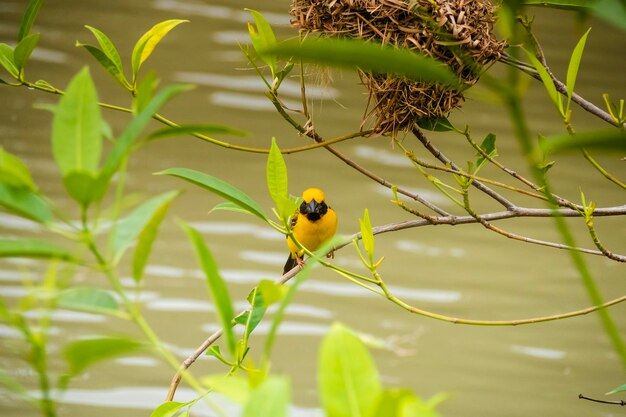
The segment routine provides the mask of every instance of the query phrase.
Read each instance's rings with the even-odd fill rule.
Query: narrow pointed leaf
[[[206,277],[211,296],[216,307],[226,340],[227,346],[231,354],[235,354],[235,339],[232,326],[234,315],[234,311],[231,299],[223,279],[220,274],[216,263],[211,253],[198,232],[190,226],[184,225],[184,229],[192,243],[199,262]]]
[[[41,223],[47,223],[51,221],[53,217],[52,211],[48,203],[40,195],[35,192],[25,188],[16,188],[0,183],[0,205],[13,212],[21,216],[35,221]]]
[[[227,126],[214,124],[193,124],[191,125],[185,125],[160,129],[150,134],[147,139],[150,140],[159,139],[174,136],[184,136],[194,134],[200,134],[209,135],[220,134],[238,136],[244,136],[248,135],[248,132]]]
[[[105,314],[119,317],[124,315],[116,299],[107,291],[99,288],[89,287],[76,287],[61,291],[57,297],[57,306],[66,309],[99,314]]]
[[[132,270],[133,278],[136,282],[140,282],[143,276],[143,273],[154,242],[156,238],[159,227],[164,218],[170,204],[178,194],[176,191],[176,194],[167,202],[159,207],[155,212],[146,226],[139,235],[137,244],[133,256]]]
[[[266,170],[267,182],[269,193],[276,206],[281,219],[286,220],[293,212],[291,203],[289,199],[287,170],[285,162],[281,152],[276,143],[275,138],[272,138],[271,148],[268,157]]]
[[[564,116],[564,111],[562,102],[558,92],[555,85],[550,76],[545,68],[537,58],[534,54],[528,51],[524,50],[526,53],[529,59],[537,71],[548,94],[550,99],[556,107],[560,114]]]
[[[177,177],[208,190],[224,198],[263,220],[267,222],[267,218],[259,204],[242,191],[235,187],[215,177],[191,169],[183,168],[173,168],[157,173],[157,175],[168,175]]]
[[[16,68],[19,72],[23,74],[24,69],[33,51],[37,45],[40,37],[39,33],[35,33],[29,35],[25,37],[19,42],[15,48],[14,53],[14,61]]]
[[[117,78],[126,86],[130,86],[129,85],[123,73],[123,67],[121,58],[117,49],[113,43],[106,34],[94,27],[86,25],[85,27],[92,32],[98,42],[103,53],[108,57],[110,61],[113,65],[116,71],[115,74],[110,71],[109,72]]]
[[[592,3],[587,1],[593,8],[593,14],[611,24],[615,27],[623,31],[626,31],[626,5],[623,0],[597,0]]]
[[[113,257],[116,263],[119,261],[127,249],[138,239],[141,234],[146,233],[146,230],[152,227],[157,229],[169,205],[179,193],[176,191],[172,191],[161,194],[150,199],[142,204],[134,210],[126,217],[119,221],[116,226],[112,240]],[[156,236],[150,233],[149,238]],[[148,243],[151,245],[152,241]]]
[[[98,168],[102,146],[102,139],[101,130],[102,120],[96,90],[87,67],[84,67],[70,82],[65,94],[60,100],[55,112],[52,130],[53,155],[64,177],[74,171],[79,171],[94,175]]]
[[[158,406],[150,415],[150,417],[176,417],[174,416],[180,417],[179,412],[183,408],[187,407],[195,402],[196,400],[184,403],[171,401],[168,401]]]
[[[43,4],[43,0],[30,0],[27,6],[23,17],[21,23],[18,34],[18,42],[28,36],[33,25],[36,19],[42,4]]]
[[[32,191],[36,191],[37,188],[27,167],[18,157],[8,152],[0,145],[0,183],[3,183],[11,187],[20,188],[26,188]]]
[[[335,323],[328,334],[324,338],[320,347],[318,375],[318,385],[322,406],[327,416],[338,417],[368,417],[381,390],[381,384],[377,369],[368,351],[356,335],[341,324]]]
[[[155,25],[149,30],[139,39],[134,48],[132,54],[132,62],[133,80],[136,80],[136,77],[142,65],[150,56],[157,45],[168,32],[181,23],[188,22],[188,20],[179,20],[175,19],[161,22]]]
[[[588,0],[522,0],[522,3],[526,5],[553,8],[573,10],[588,11],[592,7],[593,3]]]
[[[346,68],[359,68],[366,71],[385,74],[389,73],[420,81],[436,82],[456,87],[459,83],[457,78],[446,65],[435,60],[407,49],[398,49],[390,46],[350,39],[335,39],[319,38],[317,39],[307,39],[303,41],[293,40],[282,42],[261,52],[285,58],[296,57],[308,62]]]
[[[369,215],[368,209],[365,209],[363,219],[359,219],[360,228],[363,245],[367,254],[371,265],[373,263],[374,251],[374,238],[373,231]]]
[[[14,60],[14,49],[8,45],[0,42],[0,64],[14,79],[19,79],[19,71],[16,66]]]
[[[626,384],[622,384],[624,385],[619,386],[612,390],[606,393],[606,395],[609,395],[614,394],[620,392],[625,392],[626,390]]]
[[[594,148],[598,149],[619,150],[623,151],[626,150],[626,131],[619,129],[579,132],[574,135],[567,134],[563,135],[546,138],[540,141],[540,145],[544,152],[549,154],[570,149],[578,149],[583,148],[590,149]]]
[[[480,146],[480,148],[484,151],[486,155],[490,156],[491,158],[495,158],[497,155],[497,151],[495,146],[496,136],[490,132],[484,139]],[[474,173],[477,173],[487,161],[487,158],[482,156],[482,154],[478,154],[478,158],[476,162],[476,168]]]
[[[273,78],[275,77],[278,71],[276,58],[272,55],[267,55],[261,51],[274,47],[277,43],[275,35],[271,27],[262,14],[255,10],[245,8],[245,10],[252,14],[255,25],[248,23],[248,31],[255,50],[256,50],[262,60],[269,66]]]
[[[75,257],[68,251],[62,247],[50,242],[46,241],[30,239],[0,239],[0,257],[38,258],[57,259],[72,262],[76,262]]]
[[[581,38],[574,49],[572,53],[568,67],[566,80],[566,84],[567,94],[568,100],[566,108],[569,109],[570,107],[571,100],[574,90],[577,77],[587,38],[591,29],[590,27]]]
[[[227,202],[220,203],[216,205],[210,210],[209,209],[209,214],[215,211],[221,211],[219,210],[228,211],[242,213],[250,215],[254,215],[249,210],[245,209],[238,205],[230,201],[225,201]]]
[[[143,77],[136,87],[136,93],[133,99],[133,110],[135,114],[137,114],[144,110],[147,105],[153,98],[159,84],[159,80],[156,76],[156,74],[154,71],[150,71]]]
[[[450,121],[446,117],[442,116],[441,117],[425,119],[421,119],[417,121],[418,126],[424,129],[432,131],[443,132],[453,130],[454,128]]]
[[[79,43],[75,45],[83,48],[90,53],[107,72],[111,75],[125,88],[131,88],[125,77],[121,69],[112,61],[110,57],[105,54],[102,50],[92,45],[85,44]]]
[[[71,375],[78,375],[89,367],[97,363],[133,352],[146,347],[144,344],[133,339],[125,338],[120,338],[107,337],[100,338],[80,340],[69,343],[65,348],[63,354],[69,366],[69,371]]]

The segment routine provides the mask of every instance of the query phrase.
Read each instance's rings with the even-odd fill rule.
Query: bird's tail
[[[297,265],[297,261],[295,257],[294,259],[291,254],[290,254],[284,266],[283,275],[288,272],[292,269]]]

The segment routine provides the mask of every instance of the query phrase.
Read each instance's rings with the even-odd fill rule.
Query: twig
[[[583,394],[579,394],[578,398],[581,399],[594,402],[613,405],[626,406],[626,401],[624,400],[612,401],[596,399],[584,396]]]
[[[444,164],[458,171],[460,171],[459,167],[454,162],[448,158],[438,149],[434,146],[417,126],[413,126],[412,132],[416,137],[432,155]],[[476,180],[472,182],[473,186],[486,194],[490,197],[497,201],[507,209],[514,209],[515,205],[510,201],[500,194],[496,192],[479,181]]]
[[[170,386],[166,397],[166,401],[172,401],[175,395],[177,388],[180,383],[184,373],[207,349],[221,337],[223,333],[223,329],[220,328],[212,334],[188,357],[182,362],[170,383]],[[275,281],[275,284],[282,285],[286,283],[298,273],[300,269],[297,266]]]

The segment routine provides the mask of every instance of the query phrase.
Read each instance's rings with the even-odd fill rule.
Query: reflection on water
[[[510,348],[513,352],[522,354],[534,357],[548,359],[561,359],[566,356],[566,352],[564,351],[552,349],[538,347],[526,346],[514,345]]]

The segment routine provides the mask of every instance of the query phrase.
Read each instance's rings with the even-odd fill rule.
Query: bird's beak
[[[307,214],[311,213],[315,213],[317,208],[319,205],[313,198],[307,205]]]

